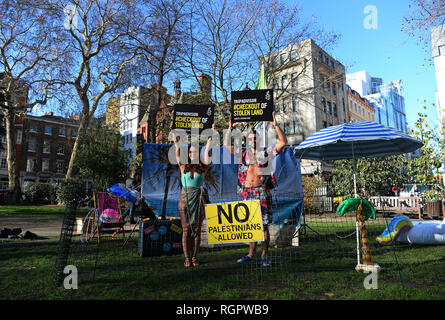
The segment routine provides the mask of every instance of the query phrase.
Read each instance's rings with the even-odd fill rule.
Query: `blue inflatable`
[[[402,234],[397,240],[402,243],[406,243],[424,245],[445,245],[445,219],[442,221],[413,221],[413,227],[407,232]]]
[[[376,238],[378,242],[385,245],[390,244],[397,240],[400,235],[408,231],[413,228],[413,224],[407,216],[403,215],[398,215],[391,220],[387,227],[381,235]]]
[[[117,197],[122,197],[131,202],[134,204],[140,200],[140,196],[138,192],[135,190],[128,189],[124,184],[116,184],[114,185],[108,189],[108,192]]]

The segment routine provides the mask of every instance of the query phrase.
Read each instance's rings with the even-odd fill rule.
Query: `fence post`
[[[76,216],[76,205],[70,204],[65,207],[64,219],[62,224],[61,231],[58,248],[58,252],[55,263],[54,272],[54,284],[57,288],[62,285],[64,276],[64,269],[67,264],[71,246],[73,229],[74,229]]]

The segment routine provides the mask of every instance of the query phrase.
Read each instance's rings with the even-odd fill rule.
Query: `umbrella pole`
[[[357,198],[358,198],[357,190],[356,177],[356,161],[354,151],[354,143],[352,143],[352,151],[353,169],[353,173],[354,193],[354,197]],[[356,213],[356,239],[357,259],[357,265],[360,265],[360,252],[359,233],[359,229],[358,225],[357,212]]]

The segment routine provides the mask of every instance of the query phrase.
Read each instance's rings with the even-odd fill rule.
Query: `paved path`
[[[34,233],[40,237],[45,237],[60,236],[61,228],[63,220],[63,217],[0,217],[0,229],[5,228],[13,229],[14,228],[21,228],[23,232],[24,230],[28,230]]]
[[[14,228],[21,228],[23,232],[24,230],[28,230],[34,233],[40,237],[60,237],[61,229],[63,221],[63,217],[0,217],[0,229],[5,228],[13,229]],[[126,232],[132,231],[135,225],[127,223],[124,228]],[[74,234],[78,234],[77,225],[74,228]]]

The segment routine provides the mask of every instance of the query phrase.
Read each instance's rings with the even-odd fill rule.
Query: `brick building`
[[[348,122],[366,122],[368,121],[375,122],[375,112],[374,108],[370,105],[369,101],[361,96],[358,92],[352,89],[351,87],[347,86],[347,96],[349,113],[348,118]]]
[[[55,116],[51,113],[39,117],[28,115],[25,116],[23,138],[22,136],[23,146],[21,156],[18,160],[20,169],[20,182],[23,191],[28,186],[36,182],[56,184],[65,179],[65,176],[69,162],[73,146],[77,135],[78,127],[78,121],[74,118],[66,118]]]

